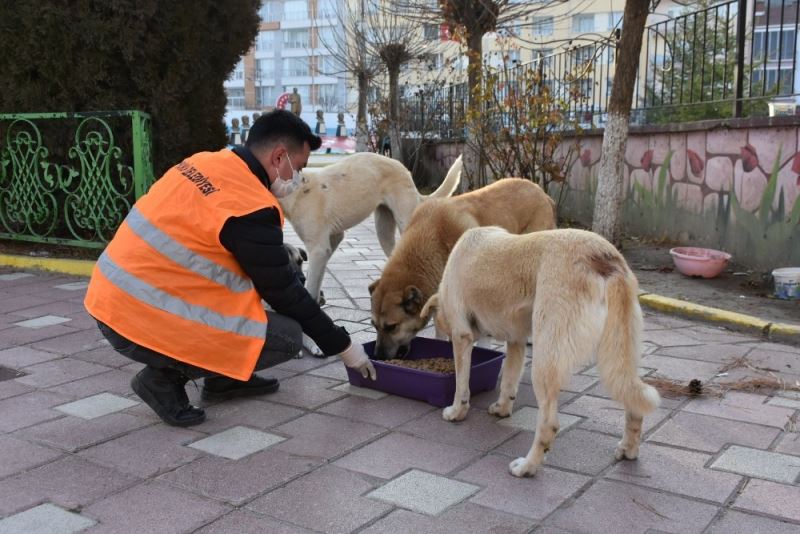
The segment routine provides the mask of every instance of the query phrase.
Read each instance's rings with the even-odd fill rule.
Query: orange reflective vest
[[[227,218],[245,215],[264,208],[277,207],[283,224],[283,213],[276,199],[251,171],[243,160],[229,150],[196,154],[170,169],[133,207],[95,265],[85,300],[85,307],[91,315],[131,341],[182,362],[240,380],[249,380],[265,341],[267,318],[259,294],[232,254],[219,241],[220,231]]]

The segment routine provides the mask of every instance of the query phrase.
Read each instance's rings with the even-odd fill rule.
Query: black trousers
[[[265,343],[255,367],[256,371],[271,367],[287,361],[297,355],[302,348],[302,328],[294,319],[272,312],[268,312],[268,325]],[[178,370],[191,379],[205,377],[218,376],[218,374],[177,360],[137,344],[124,337],[102,322],[97,321],[100,331],[115,350],[127,358],[154,368],[170,368]]]

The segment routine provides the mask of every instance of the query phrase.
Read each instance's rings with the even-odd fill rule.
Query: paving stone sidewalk
[[[592,366],[579,370],[561,394],[562,429],[542,469],[533,478],[517,479],[508,474],[508,463],[529,450],[537,410],[528,375],[523,378],[514,417],[500,421],[485,411],[498,392],[475,395],[469,417],[459,425],[443,421],[439,410],[424,403],[350,387],[342,363],[333,359],[297,358],[267,372],[281,379],[281,391],[267,397],[214,404],[203,403],[191,383],[187,389],[194,403],[206,406],[208,421],[186,430],[166,426],[130,391],[129,380],[140,367],[112,351],[81,306],[87,279],[0,267],[0,533],[67,532],[235,532],[300,533],[304,532],[615,533],[673,532],[677,533],[800,532],[800,396],[731,392],[721,399],[664,399],[661,408],[647,418],[639,461],[614,462],[612,453],[624,427],[622,408],[608,399]],[[642,373],[679,379],[726,380],[771,373],[793,384],[800,379],[800,350],[676,318],[647,313]],[[370,223],[351,230],[331,262],[324,286],[329,312],[361,342],[374,339],[369,313],[368,281],[378,277],[385,259]],[[736,358],[747,364],[717,375],[722,367]]]

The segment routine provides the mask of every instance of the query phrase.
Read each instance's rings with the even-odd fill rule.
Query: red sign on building
[[[275,106],[278,109],[285,109],[288,103],[290,95],[291,94],[287,92],[282,94],[277,98]]]

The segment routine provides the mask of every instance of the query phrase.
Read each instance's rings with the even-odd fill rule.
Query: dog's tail
[[[395,247],[395,232],[397,225],[394,215],[390,208],[385,205],[381,204],[376,209],[374,213],[374,218],[376,231],[380,245],[388,258]]]
[[[459,156],[451,166],[444,180],[436,190],[426,198],[446,198],[452,196],[459,185],[461,181],[461,176],[463,164],[462,159],[463,156]]]
[[[623,404],[627,410],[639,416],[643,416],[653,411],[660,404],[660,396],[655,388],[643,382],[637,374],[641,351],[642,314],[637,296],[638,286],[635,278],[620,256],[620,263],[608,277],[606,286],[608,309],[608,314],[598,349],[598,368],[602,382],[613,398]]]

